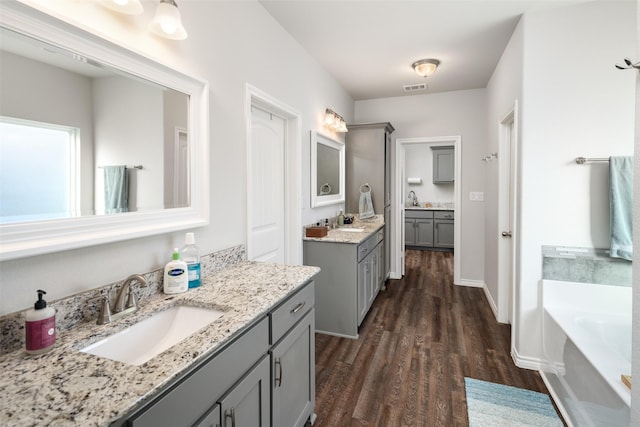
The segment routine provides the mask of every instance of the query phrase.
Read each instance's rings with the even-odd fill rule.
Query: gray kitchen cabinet
[[[243,378],[220,399],[220,409],[222,416],[222,427],[235,427],[239,426],[254,427],[269,427],[271,415],[270,400],[270,369],[269,358],[266,354]]]
[[[453,183],[455,178],[455,157],[454,146],[436,146],[432,147],[431,146],[433,158],[433,184],[446,184]]]
[[[320,266],[321,270],[315,278],[315,290],[316,332],[351,338],[358,338],[358,329],[385,280],[379,273],[380,263],[384,261],[384,238],[386,225],[358,244],[337,242],[304,240],[304,265]]]
[[[445,249],[454,249],[454,211],[440,211],[405,209],[405,247],[417,249],[432,249],[436,248]]]
[[[139,427],[167,425],[174,427],[195,427],[272,426],[272,418],[279,421],[273,424],[284,427],[302,426],[308,418],[314,419],[315,393],[315,355],[313,335],[314,305],[314,282],[310,281],[277,306],[271,309],[267,316],[258,319],[242,333],[206,360],[186,370],[184,374],[169,384],[160,395],[112,425]],[[291,374],[280,388],[271,387],[272,357],[274,352],[284,367],[291,370]]]
[[[453,211],[436,211],[434,214],[434,227],[433,231],[434,239],[434,247],[443,248],[454,248],[454,215]]]
[[[315,398],[315,310],[310,309],[298,324],[273,348],[271,353],[272,367],[272,426],[281,426],[302,427],[313,414]]]
[[[433,211],[421,210],[407,210],[405,212],[405,246],[420,248],[432,247],[434,242],[433,235]]]
[[[359,213],[360,187],[367,182],[371,187],[371,195],[375,214],[384,215],[384,223],[391,224],[391,164],[392,140],[391,135],[395,130],[391,123],[385,122],[378,123],[354,124],[348,125],[349,132],[345,134],[345,207],[347,213]],[[385,227],[384,263],[384,279],[388,277],[390,266],[390,239],[391,227]]]

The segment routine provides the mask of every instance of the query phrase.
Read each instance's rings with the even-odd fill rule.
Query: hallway
[[[381,292],[361,326],[359,340],[353,340],[316,334],[316,427],[355,426],[468,426],[464,385],[464,376],[548,393],[538,372],[517,368],[510,357],[510,326],[497,323],[481,288],[458,287],[453,285],[453,253],[410,250],[406,252],[406,274],[402,280],[388,280],[386,291]]]

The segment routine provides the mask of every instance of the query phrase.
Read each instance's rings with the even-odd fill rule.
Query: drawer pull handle
[[[294,314],[301,310],[305,305],[307,303],[304,301],[302,301],[295,307],[291,310],[291,314]]]
[[[236,427],[235,418],[235,413],[234,408],[231,408],[227,411],[225,411],[225,425],[227,425],[226,418],[231,418],[231,427]]]
[[[281,361],[278,357],[275,361],[275,364],[278,368],[279,366],[279,374],[278,378],[275,379],[276,384],[275,385],[279,387],[283,386],[282,385],[282,382],[283,370]]]

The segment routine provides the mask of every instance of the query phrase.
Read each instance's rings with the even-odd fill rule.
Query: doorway
[[[300,114],[289,106],[248,84],[246,90],[245,112],[247,128],[246,148],[247,152],[246,192],[247,258],[251,260],[293,264],[300,264],[302,259],[301,212],[301,182]]]
[[[516,213],[517,187],[516,183],[517,171],[517,102],[501,121],[499,125],[499,157],[498,222],[499,238],[498,247],[498,307],[497,320],[502,323],[511,324],[514,318],[513,313],[514,308],[516,271],[515,262],[516,256],[515,252],[516,244]]]
[[[397,236],[392,247],[392,269],[391,278],[400,279],[404,275],[405,261],[405,204],[404,183],[407,179],[406,172],[406,154],[407,148],[419,144],[434,146],[454,146],[454,208],[455,212],[454,231],[454,284],[460,284],[461,268],[460,270],[462,251],[460,235],[462,218],[461,211],[462,206],[460,189],[461,177],[461,136],[444,136],[438,137],[398,138],[396,142],[395,195],[393,203],[395,212],[397,212],[394,228]],[[426,180],[432,177],[425,177]]]

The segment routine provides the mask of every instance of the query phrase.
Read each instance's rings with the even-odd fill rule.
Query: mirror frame
[[[345,202],[345,143],[334,139],[315,131],[311,131],[311,167],[310,178],[311,206],[312,208],[341,203]],[[338,194],[324,195],[317,195],[317,189],[318,184],[317,179],[317,162],[318,158],[317,154],[318,148],[318,144],[324,145],[339,151],[339,190]]]
[[[0,225],[0,261],[8,260],[154,235],[207,225],[209,220],[209,85],[207,81],[180,72],[133,51],[18,2],[3,2],[0,6],[0,26],[43,42],[55,45],[77,53],[89,59],[184,93],[189,96],[188,131],[191,146],[189,154],[190,206],[186,207],[105,215],[5,224]]]

